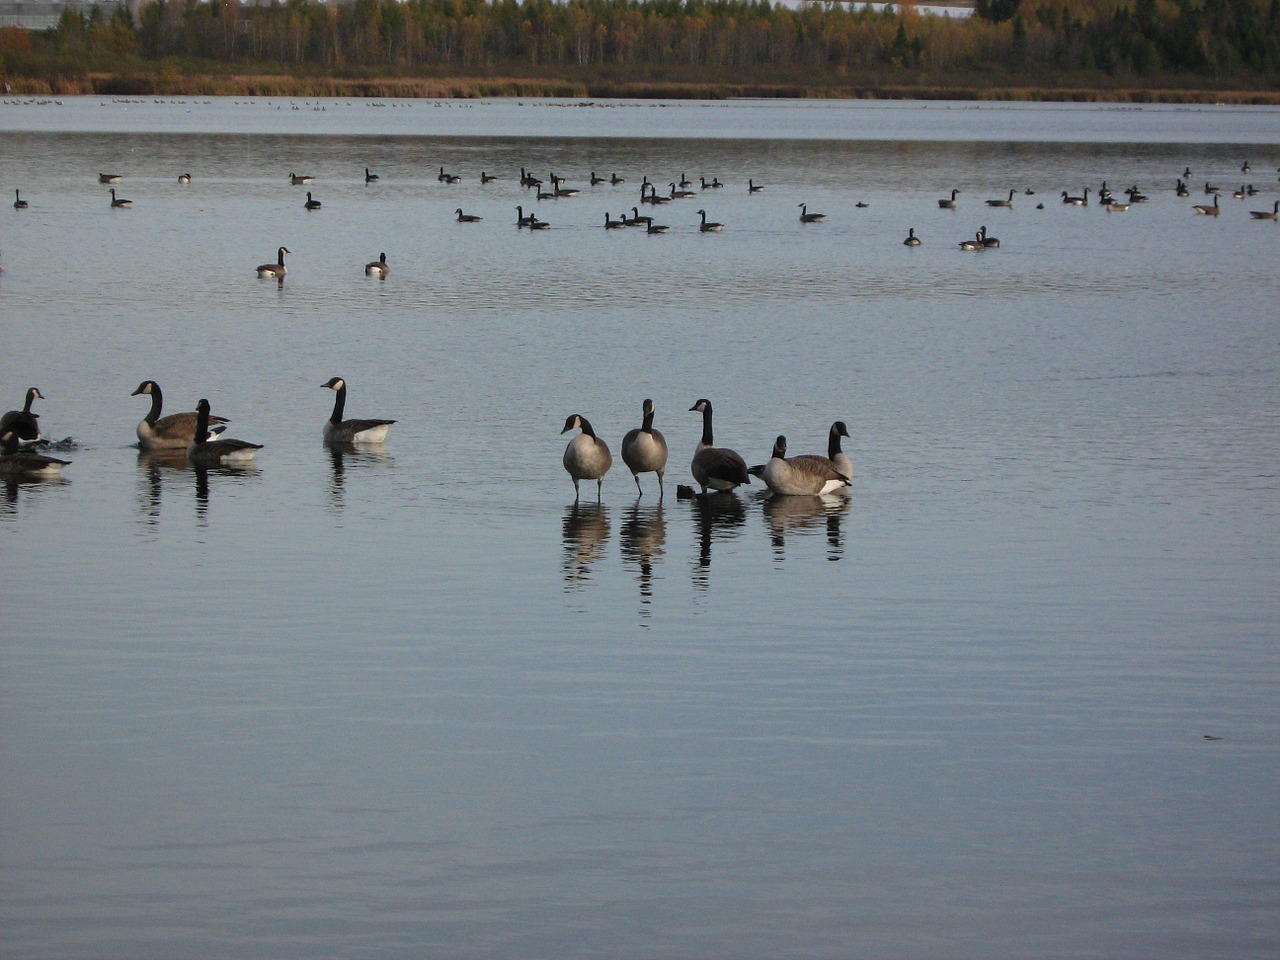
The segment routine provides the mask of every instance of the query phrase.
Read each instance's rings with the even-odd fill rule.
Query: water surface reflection
[[[817,532],[825,532],[828,546],[827,560],[838,561],[845,555],[841,524],[843,517],[851,511],[852,497],[846,492],[835,492],[818,496],[773,496],[764,500],[762,507],[763,516],[773,550],[774,559],[779,562],[786,559],[787,536],[792,535],[807,535]]]

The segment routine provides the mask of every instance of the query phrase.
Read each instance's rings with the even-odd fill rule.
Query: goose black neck
[[[162,393],[159,386],[153,382],[151,386],[151,408],[145,419],[153,428],[161,414],[163,401],[162,397]]]
[[[654,408],[650,407],[645,411],[641,430],[646,433],[652,433],[653,429],[653,423],[655,412]]]
[[[346,389],[345,382],[335,390],[335,400],[332,415],[331,413],[330,422],[336,425],[341,423],[344,411],[346,395]]]
[[[197,422],[193,441],[195,445],[200,446],[205,444],[207,438],[209,421],[209,404],[202,400],[197,406]]]
[[[596,440],[596,436],[590,423],[586,418],[579,417],[579,425],[582,434],[590,437]]]
[[[22,412],[28,415],[31,411],[32,404],[36,396],[36,392],[34,388],[28,390],[26,394],[24,406]]]
[[[703,407],[703,426],[702,443],[708,446],[713,446],[712,408],[709,402]]]
[[[841,436],[836,427],[832,427],[829,435],[828,454],[828,458],[834,460],[838,454],[842,453],[841,442]]]

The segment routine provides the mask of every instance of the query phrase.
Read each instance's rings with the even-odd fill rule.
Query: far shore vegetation
[[[977,0],[971,17],[920,13],[911,2],[878,10],[833,2],[791,7],[755,0],[363,0],[328,4],[304,0],[260,4],[161,0],[143,5],[135,20],[126,7],[65,10],[56,28],[44,31],[0,27],[0,83],[10,95],[344,96],[373,98],[538,96],[691,98],[770,97],[1050,100],[1060,101],[1280,103],[1280,0]]]

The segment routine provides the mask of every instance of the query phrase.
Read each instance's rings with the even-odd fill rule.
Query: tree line
[[[1280,75],[1280,0],[977,0],[973,17],[921,15],[910,2],[877,10],[833,1],[789,8],[762,0],[364,0],[331,4],[301,0],[247,6],[230,0],[158,0],[143,6],[136,22],[126,8],[66,9],[57,27],[46,32],[0,29],[0,76],[148,69],[237,71],[270,70],[353,76],[473,75],[592,75],[639,80],[769,81],[831,85],[873,76],[878,82],[946,82],[948,78],[1013,77],[1033,84],[1063,77],[1248,84],[1273,90]]]

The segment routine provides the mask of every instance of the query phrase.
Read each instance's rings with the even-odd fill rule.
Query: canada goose
[[[481,170],[480,179],[481,184],[487,184],[495,181],[499,179],[496,175],[489,175]]]
[[[748,189],[749,193],[761,192],[764,188],[764,185],[755,185],[752,179],[749,179],[748,184]]]
[[[15,189],[15,200],[13,205],[15,209],[27,209],[29,205],[26,200],[21,199],[19,189]]]
[[[382,251],[377,261],[367,263],[365,267],[365,275],[374,277],[385,278],[389,273],[389,267],[386,261],[386,254]]]
[[[123,198],[118,198],[114,186],[110,191],[112,199],[110,205],[113,208],[120,208],[129,207],[133,204],[131,200]]]
[[[841,449],[841,437],[850,437],[844,421],[837,421],[832,424],[829,432],[827,454],[825,458],[818,455],[801,455],[791,458],[791,461],[812,461],[824,467],[829,464],[834,467],[836,473],[846,481],[852,480],[853,474],[853,465],[850,459]],[[753,475],[756,468],[752,468]]]
[[[1206,204],[1194,205],[1193,209],[1198,213],[1211,216],[1218,216],[1221,212],[1218,204],[1219,198],[1215,193],[1212,205]]]
[[[197,423],[192,441],[187,447],[187,460],[194,465],[206,467],[247,462],[253,459],[262,445],[231,438],[221,438],[211,441],[207,439],[210,416],[210,405],[207,399],[202,398],[197,405]]]
[[[278,258],[276,263],[268,263],[262,264],[257,267],[257,276],[260,278],[266,278],[283,280],[287,272],[285,264],[284,255],[290,252],[286,247],[282,246],[278,248]]]
[[[370,169],[366,166],[365,171],[365,176],[364,178],[366,183],[371,183],[380,180],[379,175],[371,173]]]
[[[309,175],[298,175],[291,172],[288,177],[292,185],[303,185],[308,184],[314,181],[314,177]]]
[[[618,185],[626,182],[624,178],[618,177],[616,173],[610,175],[609,181],[611,185]]]
[[[653,222],[653,217],[645,215],[640,215],[637,207],[633,207],[632,212],[631,225],[641,225],[650,226]]]
[[[914,233],[914,228],[909,228],[909,232],[907,237],[903,242],[904,245],[911,246],[919,246],[922,242]]]
[[[1263,211],[1250,211],[1251,218],[1262,220],[1271,220],[1275,221],[1280,219],[1280,199],[1273,204],[1273,211],[1269,212]]]
[[[457,218],[457,222],[462,223],[470,223],[479,222],[483,220],[482,216],[470,214],[464,214],[461,208],[457,208],[455,211]]]
[[[1188,166],[1184,168],[1183,177],[1189,179],[1192,175],[1191,168]]]
[[[180,184],[186,185],[191,183],[191,178],[190,174],[184,174],[179,175],[177,179]]]
[[[1237,199],[1244,199],[1247,195],[1244,184],[1242,184],[1240,188],[1233,192],[1233,197]]]
[[[670,182],[670,197],[673,199],[684,199],[696,197],[696,193],[690,190],[682,188],[678,190],[675,182]]]
[[[321,208],[322,205],[320,201],[313,199],[311,192],[307,192],[306,196],[307,198],[304,204],[304,208],[309,211],[317,210]]]
[[[1100,203],[1106,204],[1110,203],[1113,198],[1112,192],[1108,188],[1106,180],[1103,180],[1099,190],[1098,197]]]
[[[960,249],[968,251],[981,250],[985,249],[983,241],[983,235],[982,231],[978,231],[975,235],[975,239],[961,241],[959,244]]]
[[[1109,212],[1125,212],[1129,210],[1131,206],[1131,202],[1124,202],[1118,201],[1113,198],[1106,201],[1104,204]]]
[[[590,172],[589,181],[590,185],[594,186],[603,183],[607,182],[605,178],[597,176],[594,170]]]
[[[580,191],[575,188],[565,188],[561,186],[565,181],[564,178],[551,174],[549,175],[553,185],[553,190],[556,197],[573,197],[579,195]]]
[[[1008,198],[1003,200],[993,200],[989,199],[985,201],[986,205],[993,207],[1012,207],[1012,200],[1015,194],[1015,190],[1010,189]]]
[[[670,203],[671,198],[658,195],[654,184],[642,183],[641,190],[641,202],[647,202],[654,205]]]
[[[531,226],[535,219],[534,214],[524,215],[521,206],[517,206],[517,220],[516,224],[518,228],[522,228]]]
[[[160,386],[154,380],[147,380],[140,383],[130,396],[147,395],[151,396],[151,408],[146,417],[137,425],[136,432],[140,447],[145,450],[184,449],[193,441],[198,422],[198,414],[194,412],[183,412],[161,417],[163,398]],[[209,416],[206,421],[207,429],[206,439],[213,439],[225,429],[226,419],[219,416]]]
[[[462,179],[460,175],[446,173],[445,168],[441,165],[438,180],[441,182],[453,184],[460,183]]]
[[[578,427],[582,432],[568,444],[563,455],[563,465],[573,480],[575,488],[575,503],[579,492],[579,480],[597,480],[598,500],[602,491],[602,481],[612,464],[612,456],[605,442],[596,436],[589,422],[577,413],[566,418],[562,434]]]
[[[39,415],[31,411],[32,404],[35,399],[45,399],[40,390],[33,386],[26,391],[24,405],[21,410],[10,410],[0,417],[0,431],[12,430],[20,441],[28,443],[40,440]]]
[[[801,211],[800,218],[800,222],[805,223],[815,223],[824,221],[827,215],[820,213],[808,213],[806,203],[802,203],[798,205]]]
[[[701,218],[700,229],[701,232],[721,232],[723,229],[723,224],[716,222],[708,222],[705,210],[698,210]]]
[[[346,384],[343,378],[335,376],[321,386],[335,391],[336,395],[333,410],[323,429],[323,438],[326,443],[382,443],[390,427],[396,420],[370,419],[342,419],[346,397]]]
[[[978,238],[982,243],[984,248],[1000,248],[1000,242],[998,238],[988,236],[985,224],[981,228],[978,234]]]
[[[779,495],[818,495],[832,492],[850,485],[850,480],[839,472],[835,464],[829,459],[814,455],[786,459],[786,437],[781,435],[776,438],[771,457],[759,474],[772,492]]]
[[[690,412],[701,412],[703,416],[703,432],[691,463],[691,473],[705,495],[709,487],[718,491],[730,491],[742,484],[750,484],[745,462],[741,456],[731,449],[715,447],[712,426],[712,404],[705,398],[699,400],[690,408]]]
[[[1189,190],[1186,184],[1182,179],[1178,179],[1175,188],[1175,192],[1178,197],[1185,197],[1189,196]]]
[[[539,201],[546,200],[554,200],[558,198],[554,190],[550,191],[543,191],[540,187],[536,189],[535,195],[535,199]]]
[[[652,399],[644,399],[642,406],[643,421],[641,427],[628,431],[622,440],[621,453],[624,462],[632,472],[639,494],[643,493],[639,480],[639,473],[656,472],[660,487],[660,500],[664,495],[664,476],[668,453],[667,443],[662,433],[652,428],[655,408]]]
[[[679,181],[679,187],[683,188],[687,188],[692,186],[692,181],[688,179],[684,172],[682,172]]]
[[[957,189],[952,189],[950,198],[943,198],[938,200],[939,207],[943,209],[957,209],[956,197],[960,191]]]
[[[531,215],[530,218],[529,229],[534,230],[544,230],[549,229],[550,225],[548,221],[543,221],[537,220],[536,215]]]
[[[69,462],[30,451],[19,449],[19,439],[15,431],[3,428],[0,432],[0,476],[40,478],[57,477]]]
[[[100,183],[105,184],[113,184],[122,182],[122,176],[117,174],[100,173],[98,178]]]
[[[1205,195],[1216,194],[1220,192],[1220,188],[1211,184],[1211,182],[1206,181],[1204,185],[1204,191]]]
[[[1089,187],[1085,187],[1083,196],[1076,196],[1070,195],[1065,191],[1062,192],[1062,202],[1065,204],[1082,206],[1088,204]]]
[[[669,232],[669,226],[665,225],[652,223],[651,218],[646,227],[646,232],[649,234],[665,234]]]
[[[522,186],[529,187],[536,187],[541,186],[542,180],[533,176],[532,174],[526,172],[525,168],[521,166],[521,175],[520,182]]]
[[[625,228],[628,224],[623,220],[615,220],[611,219],[607,211],[604,215],[604,225],[605,229],[614,229]]]
[[[1247,174],[1251,171],[1251,167],[1250,163],[1246,160],[1241,167],[1241,172]]]

